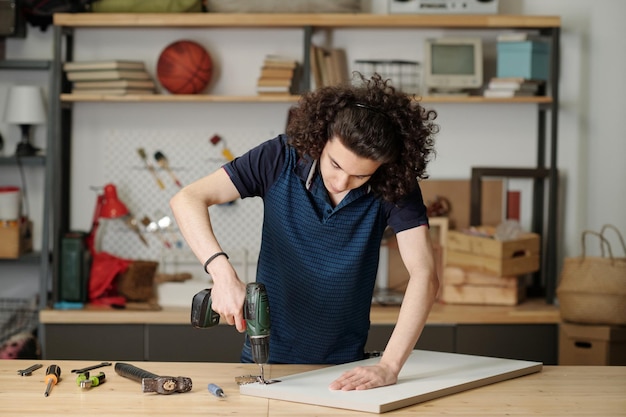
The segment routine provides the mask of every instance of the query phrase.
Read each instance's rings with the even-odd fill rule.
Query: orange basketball
[[[212,59],[208,52],[198,43],[188,40],[181,40],[168,45],[160,54],[157,64],[157,77],[162,86],[171,93],[176,94],[195,94],[201,91],[206,87],[210,80],[212,75]]]

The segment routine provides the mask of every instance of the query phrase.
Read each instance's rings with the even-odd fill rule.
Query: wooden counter
[[[0,364],[0,415],[33,417],[46,416],[157,416],[200,416],[239,415],[248,417],[283,416],[371,416],[372,414],[240,395],[233,377],[258,372],[256,365],[213,363],[137,362],[133,364],[159,375],[186,376],[192,378],[194,386],[191,393],[164,395],[143,393],[140,383],[118,376],[112,366],[93,371],[106,373],[106,382],[101,386],[89,389],[82,389],[76,385],[76,375],[69,372],[73,369],[90,365],[94,362],[74,361],[39,361],[45,366],[26,377],[18,376],[16,371],[34,364],[32,360],[2,360]],[[444,397],[394,411],[384,414],[392,416],[512,416],[600,416],[605,417],[626,416],[626,367],[556,367],[548,366],[538,373]],[[61,381],[53,388],[49,397],[44,397],[45,386],[43,381],[46,367],[54,362],[62,369]],[[302,365],[272,365],[266,368],[271,379],[316,368]],[[207,383],[216,383],[226,392],[226,398],[217,398],[207,391]]]
[[[243,336],[230,326],[221,325],[211,329],[194,329],[190,323],[190,309],[182,307],[174,308],[170,307],[157,311],[135,310],[119,310],[89,307],[83,310],[44,310],[40,312],[42,354],[45,359],[86,360],[105,356],[114,360],[238,362]],[[423,333],[415,348],[420,349],[481,355],[536,361],[549,365],[557,365],[559,309],[540,300],[511,307],[450,305],[436,304],[432,310]],[[371,317],[372,322],[365,351],[383,351],[393,330],[399,311],[397,306],[373,306]],[[176,340],[187,349],[182,350],[170,340]]]
[[[428,318],[428,324],[554,324],[560,322],[559,310],[556,306],[547,304],[542,300],[531,300],[516,306],[484,306],[435,304]],[[118,310],[106,308],[87,308],[83,310],[44,310],[40,312],[40,322],[48,324],[56,323],[61,324],[190,324],[190,309],[183,307],[166,307],[159,311],[135,310]],[[371,315],[371,324],[395,324],[400,308],[396,306],[381,306],[373,305]]]

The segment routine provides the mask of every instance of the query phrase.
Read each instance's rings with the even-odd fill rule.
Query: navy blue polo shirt
[[[256,281],[266,285],[271,316],[270,363],[337,364],[363,359],[370,322],[369,315],[378,266],[380,245],[384,231],[388,225],[396,232],[427,224],[426,209],[419,189],[399,206],[385,202],[370,192],[367,184],[349,192],[337,206],[333,208],[315,161],[308,158],[299,158],[295,149],[288,145],[286,136],[281,135],[258,146],[223,166],[243,198],[258,196],[264,200],[264,218]],[[242,352],[242,361],[251,362],[248,340]]]

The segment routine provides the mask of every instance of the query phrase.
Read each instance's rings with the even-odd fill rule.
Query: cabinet
[[[361,14],[216,14],[212,13],[168,14],[107,14],[84,13],[80,14],[56,14],[54,18],[54,37],[53,92],[58,101],[55,107],[55,117],[59,122],[55,137],[58,138],[54,164],[60,175],[54,189],[57,227],[54,238],[57,244],[62,233],[68,230],[70,214],[69,202],[72,108],[82,102],[116,103],[131,106],[135,103],[161,103],[166,106],[182,103],[241,103],[296,102],[297,96],[284,97],[216,95],[165,95],[131,96],[69,95],[70,87],[62,72],[62,62],[74,60],[75,30],[133,28],[137,30],[170,28],[199,30],[221,28],[234,28],[258,31],[266,29],[287,28],[301,30],[303,35],[302,56],[303,86],[308,87],[311,78],[309,57],[312,37],[316,31],[330,31],[338,29],[394,30],[398,28],[421,30],[471,30],[492,31],[517,29],[537,31],[551,39],[551,64],[548,96],[503,98],[465,97],[422,97],[424,103],[456,103],[468,105],[480,105],[484,103],[500,103],[511,106],[518,104],[535,104],[538,112],[536,165],[531,169],[546,170],[549,187],[546,231],[543,225],[545,182],[543,177],[534,178],[534,213],[542,214],[533,221],[533,230],[545,236],[545,249],[542,257],[544,278],[538,284],[548,303],[552,303],[556,287],[557,221],[558,176],[557,163],[558,91],[560,19],[555,16],[467,15],[383,15]],[[58,271],[59,253],[54,253],[54,272]],[[56,288],[54,278],[52,288]],[[274,52],[268,47],[268,53]]]
[[[39,251],[28,253],[15,260],[0,260],[0,267],[12,263],[39,264],[39,284],[42,289],[47,289],[50,263],[50,233],[52,229],[51,216],[51,195],[50,191],[53,183],[53,162],[55,158],[51,145],[54,137],[54,127],[56,123],[56,114],[52,109],[52,105],[49,105],[47,117],[46,154],[26,157],[0,156],[0,166],[10,166],[23,169],[19,166],[38,166],[43,168],[44,182],[44,191],[42,213],[41,219],[30,219],[34,222],[40,222],[41,228],[41,247]],[[0,70],[13,71],[48,71],[49,84],[54,79],[51,71],[52,62],[48,60],[25,60],[9,59],[0,61]],[[46,297],[40,299],[40,307],[46,307]],[[11,154],[14,150],[6,149],[5,154]],[[50,98],[49,103],[56,102]]]
[[[112,311],[89,309],[80,316],[70,311],[46,310],[42,312],[42,321],[47,335],[44,347],[46,358],[60,359],[103,360],[146,360],[155,361],[238,362],[244,335],[237,332],[232,326],[221,325],[208,329],[198,329],[189,325],[189,308],[166,308],[161,311]],[[435,304],[420,339],[414,348],[418,349],[525,360],[540,361],[547,365],[557,364],[559,312],[555,306],[542,304],[540,300],[522,306],[508,307],[488,307]],[[373,306],[369,336],[365,348],[366,352],[383,352],[393,330],[399,311],[397,307]]]

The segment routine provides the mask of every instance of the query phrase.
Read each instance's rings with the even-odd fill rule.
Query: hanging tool
[[[178,187],[182,188],[183,186],[182,184],[173,171],[169,165],[169,161],[162,152],[156,150],[154,157],[157,163],[163,170],[167,171],[172,179]]]
[[[243,311],[246,322],[246,332],[249,338],[251,346],[252,360],[260,366],[260,376],[254,377],[259,383],[268,384],[280,381],[274,380],[266,380],[264,374],[264,365],[268,363],[269,357],[270,321],[269,304],[266,289],[264,284],[253,282],[246,285],[246,297],[244,301]],[[219,323],[220,317],[216,312],[212,310],[211,289],[205,289],[194,296],[192,301],[191,316],[191,322],[194,327],[199,328],[213,327]]]
[[[44,365],[40,364],[35,364],[25,369],[19,370],[18,369],[17,373],[22,376],[31,376],[34,371],[42,367]]]
[[[145,228],[147,232],[152,233],[154,232],[155,234],[163,244],[163,245],[169,249],[173,248],[171,244],[167,239],[162,233],[161,229],[157,223],[151,220],[148,216],[144,216],[141,221]]]
[[[115,371],[119,375],[142,383],[142,388],[143,392],[155,392],[159,394],[170,394],[178,392],[182,393],[191,391],[192,387],[192,378],[184,377],[159,376],[130,364],[117,362],[115,365]]]
[[[85,373],[92,370],[108,366],[110,366],[113,364],[110,362],[101,362],[101,363],[83,368],[71,370],[71,373]]]
[[[52,386],[56,385],[60,379],[61,373],[61,368],[56,365],[49,365],[46,371],[46,375],[43,382],[46,382],[46,389],[44,393],[45,397],[49,396],[50,392],[51,392]]]
[[[78,375],[76,381],[78,386],[84,389],[90,388],[92,387],[96,387],[102,384],[106,381],[106,375],[102,372],[95,376],[90,376],[89,372],[83,372]]]
[[[165,234],[169,234],[170,238],[167,240],[175,242],[175,246],[178,248],[183,248],[183,241],[178,237],[176,233],[175,233],[170,230],[173,224],[172,219],[168,216],[157,210],[154,214],[159,219],[155,221],[159,227]]]
[[[225,141],[218,135],[216,134],[209,139],[209,140],[213,145],[217,146],[218,143],[222,143],[222,148],[221,153],[227,161],[232,161],[234,158],[234,156],[228,147],[227,148]]]
[[[161,189],[165,189],[165,185],[164,184],[158,176],[155,170],[153,165],[148,161],[147,155],[144,148],[139,148],[138,147],[137,152],[144,162],[145,166],[152,175],[157,183],[157,184]]]

